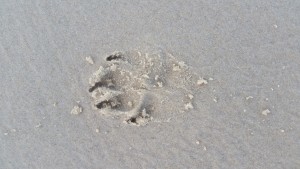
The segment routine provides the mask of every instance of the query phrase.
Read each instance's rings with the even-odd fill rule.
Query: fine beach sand
[[[27,1],[15,1],[3,0],[0,7],[0,168],[7,169],[30,168],[88,169],[109,168],[179,168],[232,168],[279,169],[283,168],[296,169],[300,167],[300,47],[300,1],[259,1],[243,2],[235,0],[226,2],[220,1],[136,1]]]

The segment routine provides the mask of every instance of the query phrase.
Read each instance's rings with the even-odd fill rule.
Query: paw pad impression
[[[124,52],[116,52],[106,57],[105,64],[99,67],[99,69],[93,73],[89,79],[89,91],[92,98],[94,107],[100,111],[103,114],[114,116],[122,116],[127,124],[141,125],[145,125],[149,122],[154,119],[158,122],[164,119],[168,119],[173,118],[177,115],[188,110],[185,105],[192,105],[193,97],[191,97],[197,88],[197,79],[200,78],[191,73],[188,67],[184,62],[180,62],[172,55],[168,53],[160,52],[156,54],[152,54],[142,53],[138,51],[128,51]],[[193,106],[189,106],[189,108],[193,108]]]

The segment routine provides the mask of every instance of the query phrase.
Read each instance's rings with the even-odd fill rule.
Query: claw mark
[[[104,85],[104,83],[102,82],[96,82],[98,83],[94,83],[96,84],[90,88],[89,91],[90,92],[92,92],[99,87],[105,86]]]
[[[117,60],[122,59],[122,55],[119,53],[115,53],[117,54],[113,54],[107,57],[106,60],[107,61]]]
[[[110,106],[112,106],[111,101],[105,101],[107,100],[101,102],[97,104],[96,103],[96,107],[99,109],[106,108],[108,106],[112,107]]]

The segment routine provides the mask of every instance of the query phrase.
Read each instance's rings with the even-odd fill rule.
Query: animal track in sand
[[[99,67],[97,71],[93,73],[89,80],[90,87],[89,90],[90,94],[93,99],[93,105],[103,114],[114,116],[120,116],[124,117],[124,122],[136,125],[145,125],[150,121],[154,119],[170,119],[178,114],[193,108],[193,93],[200,85],[196,83],[199,77],[191,73],[187,65],[183,62],[179,62],[175,57],[168,53],[161,52],[156,54],[152,54],[142,53],[138,51],[127,51],[125,52],[116,52],[106,58],[105,64]]]

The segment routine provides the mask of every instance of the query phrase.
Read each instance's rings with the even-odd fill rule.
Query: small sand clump
[[[188,110],[193,109],[194,108],[192,104],[193,103],[188,102],[190,103],[185,104],[185,109]]]
[[[270,112],[271,113],[269,109],[264,110],[262,111],[262,115],[263,115],[267,116]]]
[[[94,62],[91,56],[86,57],[85,59],[88,63],[92,65],[93,63],[94,65]]]
[[[202,78],[197,81],[197,85],[203,85],[208,84],[207,80],[206,80]]]
[[[70,113],[76,115],[80,114],[81,112],[82,114],[82,107],[79,106],[79,105],[75,105],[77,106],[74,106]]]

